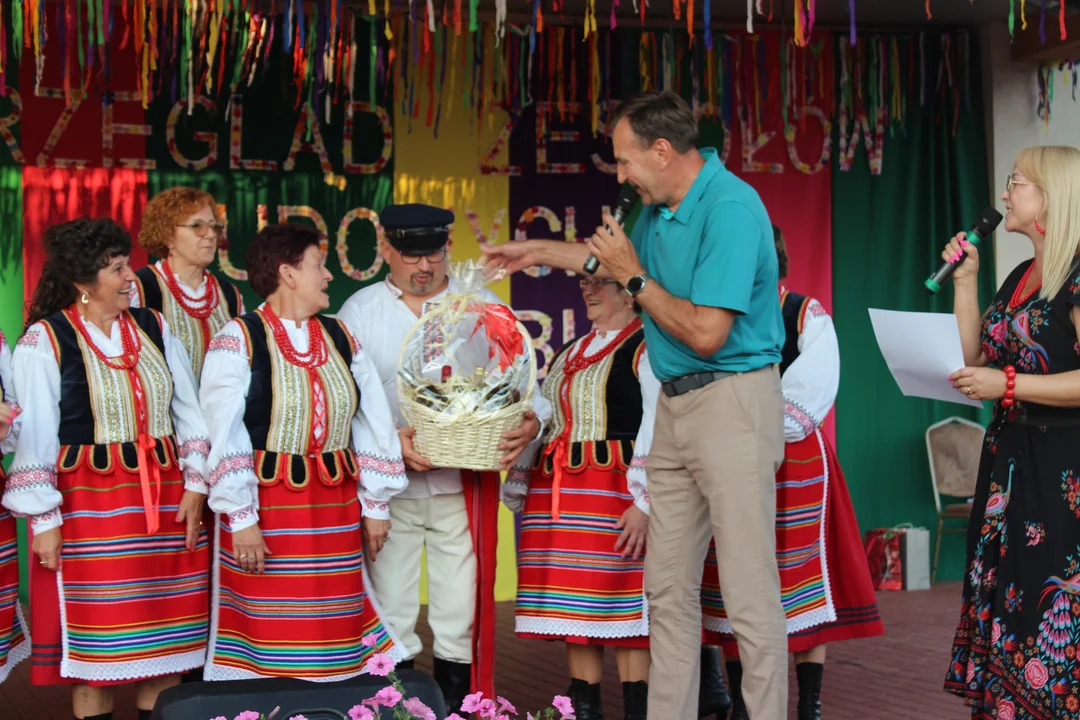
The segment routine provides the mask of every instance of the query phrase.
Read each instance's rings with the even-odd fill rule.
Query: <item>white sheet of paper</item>
[[[870,308],[869,313],[879,348],[903,395],[944,401],[982,408],[982,401],[971,399],[953,387],[947,377],[965,365],[957,320],[954,314],[895,311]]]

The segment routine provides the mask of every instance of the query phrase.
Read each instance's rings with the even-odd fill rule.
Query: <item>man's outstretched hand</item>
[[[480,247],[485,264],[485,269],[490,275],[501,270],[507,275],[511,274],[532,266],[536,264],[531,254],[531,247],[528,241],[513,241],[494,245],[481,242]]]

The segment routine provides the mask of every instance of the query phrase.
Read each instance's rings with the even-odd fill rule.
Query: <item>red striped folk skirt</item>
[[[16,664],[30,655],[30,644],[24,633],[25,626],[18,603],[19,572],[17,550],[16,522],[10,513],[0,507],[0,683],[4,680]],[[4,480],[0,473],[0,483]]]
[[[280,479],[259,486],[259,525],[269,552],[263,574],[243,572],[234,556],[232,536],[224,515],[217,524],[216,589],[212,618],[211,643],[204,675],[206,680],[227,680],[274,676],[321,681],[340,680],[360,674],[368,657],[376,651],[401,659],[401,653],[380,617],[374,597],[367,593],[362,548],[361,513],[355,476],[338,476],[333,486],[312,478],[299,487]],[[365,647],[361,642],[366,635],[375,635],[375,647]]]
[[[110,446],[105,471],[96,470],[88,459],[81,459],[58,472],[58,487],[63,496],[61,533],[63,538],[60,571],[46,570],[35,558],[31,562],[31,634],[33,641],[32,684],[88,683],[94,685],[112,685],[139,679],[177,674],[200,666],[204,662],[208,633],[208,609],[206,603],[209,561],[206,530],[201,531],[195,552],[185,548],[185,525],[174,522],[185,485],[173,457],[161,471],[159,530],[149,536],[139,473],[128,470],[121,460],[118,446]]]
[[[785,459],[777,476],[776,550],[781,584],[782,600],[786,616],[790,652],[803,652],[822,644],[884,634],[852,503],[839,463],[831,446],[819,431],[803,440],[786,444]],[[711,544],[706,563],[702,589],[702,603],[708,643],[722,645],[726,656],[738,657],[738,650],[723,604],[718,575],[715,548]]]
[[[518,552],[518,584],[516,606],[516,631],[521,638],[564,639],[569,642],[630,647],[648,647],[648,624],[643,582],[643,559],[622,558],[614,548],[621,531],[614,526],[633,501],[627,490],[625,471],[617,466],[605,470],[590,465],[562,474],[559,519],[552,518],[552,479],[539,468],[533,472],[522,515]]]

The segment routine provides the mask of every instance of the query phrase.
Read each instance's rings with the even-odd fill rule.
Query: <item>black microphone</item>
[[[989,237],[1000,223],[1003,216],[992,206],[986,208],[975,221],[966,236],[967,242],[977,247],[982,239]],[[945,261],[931,277],[926,280],[924,284],[930,294],[936,294],[948,280],[959,265],[964,262],[967,256],[966,252],[962,252],[960,258],[954,262]]]
[[[628,183],[622,186],[621,192],[618,197],[613,215],[615,222],[621,226],[625,217],[629,215],[634,208],[638,200],[638,194],[634,187]],[[599,260],[590,254],[587,259],[583,267],[585,272],[590,275],[595,274],[599,268]],[[611,231],[610,227],[605,226],[605,229]]]

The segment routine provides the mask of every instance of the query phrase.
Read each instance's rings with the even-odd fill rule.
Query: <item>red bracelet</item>
[[[1009,409],[1015,405],[1015,385],[1016,371],[1014,366],[1010,365],[1004,367],[1004,371],[1006,378],[1006,391],[1000,405],[1004,408]]]

